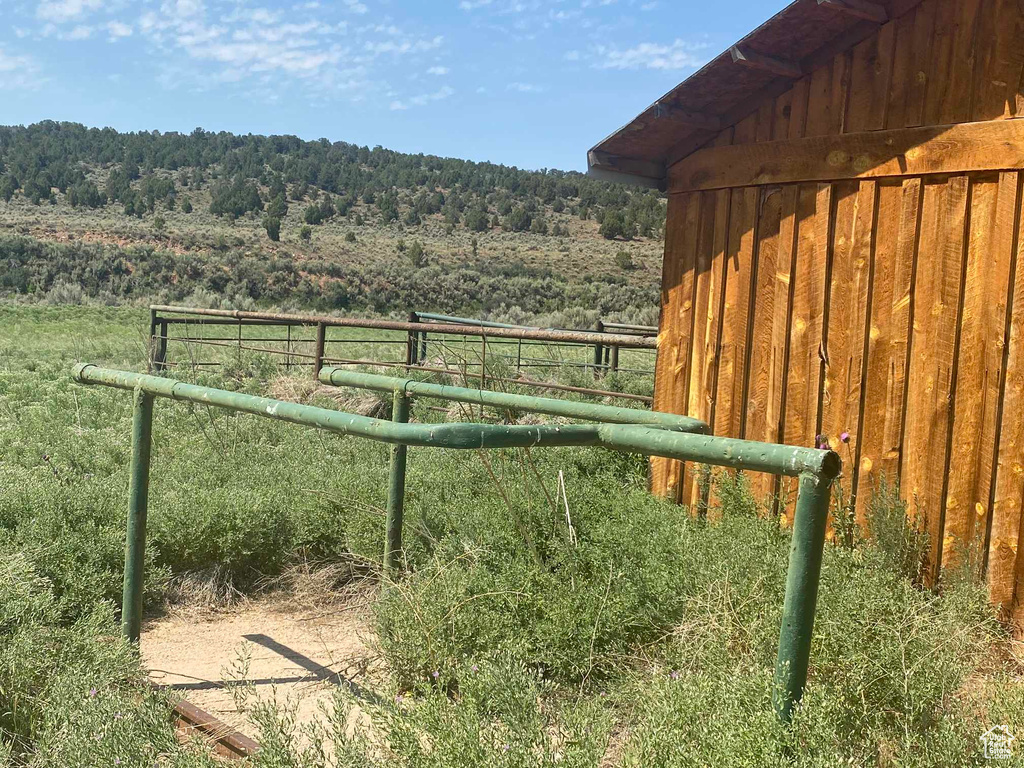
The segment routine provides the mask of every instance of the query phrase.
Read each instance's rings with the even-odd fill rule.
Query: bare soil
[[[293,594],[247,601],[230,608],[189,608],[149,621],[144,627],[140,646],[153,683],[169,688],[229,726],[258,741],[260,736],[250,714],[256,701],[274,701],[293,710],[298,724],[327,723],[327,713],[333,711],[333,697],[342,685],[361,696],[372,696],[373,681],[381,675],[371,647],[372,637],[367,610],[358,603],[348,605],[310,606]]]

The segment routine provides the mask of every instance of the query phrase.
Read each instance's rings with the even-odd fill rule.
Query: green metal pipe
[[[122,605],[122,633],[131,643],[138,643],[141,629],[148,502],[149,475],[152,435],[153,396],[140,388],[135,390],[134,397],[127,530]]]
[[[74,379],[85,384],[98,384],[131,391],[138,387],[155,396],[204,405],[216,406],[307,426],[322,428],[342,435],[355,435],[389,443],[463,449],[584,445],[596,445],[600,439],[596,425],[529,425],[445,424],[403,424],[353,414],[184,383],[161,377],[106,369],[81,363],[75,368]]]
[[[831,451],[771,444],[700,434],[692,434],[654,425],[612,424],[525,425],[498,425],[463,423],[433,424],[405,424],[326,409],[173,381],[167,378],[100,368],[89,364],[78,364],[74,370],[75,380],[87,384],[99,384],[127,390],[141,389],[158,397],[221,407],[298,424],[322,428],[339,434],[356,435],[384,442],[419,446],[464,449],[589,445],[748,470],[795,476],[808,472],[831,478],[838,474],[840,466],[839,456]]]
[[[622,407],[506,393],[430,383],[407,378],[397,378],[332,367],[324,367],[319,375],[321,383],[337,386],[347,386],[384,392],[404,392],[408,394],[484,406],[523,410],[551,415],[595,421],[626,424],[643,424],[696,433],[705,433],[711,430],[704,422],[689,417]]]
[[[699,434],[682,433],[654,427],[634,426],[602,425],[600,429],[600,445],[613,449],[728,467],[735,469],[791,476],[809,473],[831,480],[839,474],[841,467],[840,456],[831,451]]]
[[[778,717],[788,723],[806,682],[832,479],[838,475],[842,463],[834,452],[688,433],[659,426],[620,424],[542,426],[503,426],[472,424],[407,424],[409,393],[404,389],[395,390],[395,419],[388,421],[183,383],[155,376],[110,370],[82,363],[74,368],[76,381],[134,391],[133,443],[122,629],[130,640],[137,641],[140,627],[153,396],[209,405],[401,445],[465,448],[589,445],[743,469],[800,477],[778,654],[773,701]],[[405,455],[396,451],[392,455],[385,562],[388,568],[397,567],[401,551],[401,501],[405,471]]]
[[[387,504],[385,549],[383,562],[386,570],[393,573],[400,569],[403,555],[402,535],[404,511],[405,483],[407,459],[407,445],[396,443],[391,446],[391,452],[389,474],[389,488]],[[393,397],[393,422],[400,424],[407,424],[410,413],[410,398],[402,392],[396,391]]]
[[[774,682],[773,703],[779,718],[784,722],[790,722],[795,707],[801,699],[807,677],[830,498],[831,478],[805,473],[800,475],[799,489],[791,541],[787,581]]]

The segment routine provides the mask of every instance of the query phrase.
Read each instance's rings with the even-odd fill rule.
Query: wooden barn
[[[986,566],[993,600],[1024,620],[1024,550],[1021,545],[1024,478],[1024,261],[1020,255],[1024,150],[1024,53],[1024,0],[797,0],[589,152],[592,175],[660,187],[669,193],[655,408],[702,418],[720,435],[812,446],[821,434],[844,458],[843,494],[862,524],[870,514],[870,499],[883,477],[898,484],[911,512],[930,533],[932,573],[960,559],[970,544]],[[658,459],[652,472],[654,490],[688,504],[696,499],[696,471],[677,462]],[[751,476],[752,487],[762,498],[777,493],[786,507],[787,489],[771,477]]]

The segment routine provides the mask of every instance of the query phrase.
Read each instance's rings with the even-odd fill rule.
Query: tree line
[[[288,201],[303,203],[303,220],[311,227],[348,213],[360,202],[386,223],[400,221],[407,226],[418,226],[425,218],[440,214],[449,230],[461,226],[476,233],[497,227],[510,231],[565,235],[564,225],[552,221],[554,214],[568,213],[598,222],[607,238],[660,237],[665,217],[664,197],[658,193],[594,180],[581,173],[545,169],[530,171],[509,166],[359,146],[345,142],[305,141],[293,136],[240,135],[196,129],[188,134],[153,131],[122,133],[109,128],[90,128],[74,123],[46,121],[28,126],[0,126],[0,199],[9,201],[18,193],[33,204],[54,203],[63,194],[70,205],[96,208],[112,203],[121,203],[125,215],[142,216],[179,205],[189,213],[193,204],[186,190],[209,186],[211,194],[210,214],[235,218],[262,215],[270,237],[288,210]]]

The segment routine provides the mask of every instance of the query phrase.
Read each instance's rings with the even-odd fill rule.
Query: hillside
[[[328,142],[223,133],[122,133],[48,121],[27,127],[0,127],[0,294],[66,302],[92,298],[109,303],[155,299],[224,306],[289,306],[329,311],[403,312],[411,308],[488,313],[516,319],[575,308],[650,321],[655,318],[665,199],[656,193],[593,181],[582,174],[550,170],[524,171],[511,167]]]

